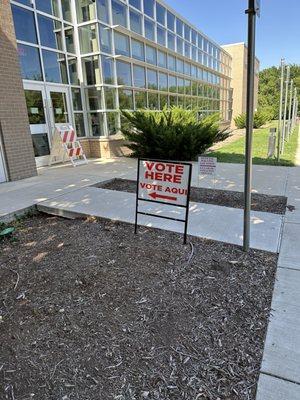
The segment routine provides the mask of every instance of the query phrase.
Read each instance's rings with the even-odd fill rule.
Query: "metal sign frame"
[[[135,228],[134,233],[137,234],[138,220],[138,215],[144,215],[158,218],[180,222],[184,223],[184,239],[183,243],[186,244],[187,242],[187,232],[189,216],[190,193],[191,191],[192,167],[192,163],[182,162],[177,162],[170,160],[155,159],[145,158],[138,158],[137,162],[138,162],[137,174],[136,195],[135,221]],[[183,165],[189,167],[187,192],[186,201],[186,205],[179,205],[163,201],[146,199],[139,197],[140,175],[140,161],[158,162],[165,163],[171,163],[175,165]],[[185,209],[185,218],[183,219],[174,218],[145,212],[139,211],[139,201],[141,201],[166,205],[170,205],[174,207],[179,207]]]

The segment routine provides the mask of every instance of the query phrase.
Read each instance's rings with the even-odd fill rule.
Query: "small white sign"
[[[176,206],[177,205],[186,206],[188,202],[189,177],[191,165],[182,163],[158,161],[146,160],[140,160],[139,171],[139,175],[138,198],[142,200],[147,200],[171,204]]]
[[[202,175],[214,175],[216,174],[217,162],[217,158],[215,157],[207,157],[199,156],[198,159],[199,174]]]
[[[34,107],[33,107],[31,108],[30,109],[30,113],[33,114],[39,114],[39,109]]]

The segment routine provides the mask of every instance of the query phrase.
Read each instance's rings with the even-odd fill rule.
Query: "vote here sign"
[[[188,201],[189,189],[192,165],[187,163],[150,160],[139,160],[138,199],[152,201],[187,207]]]

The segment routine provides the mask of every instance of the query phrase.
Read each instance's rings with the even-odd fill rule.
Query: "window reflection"
[[[16,39],[32,43],[37,43],[37,38],[35,25],[34,16],[33,12],[21,8],[14,5],[12,5],[12,11],[15,30],[16,35]]]
[[[47,47],[59,50],[63,50],[62,45],[62,23],[52,19],[38,14],[39,33],[40,35],[41,45]]]
[[[42,75],[40,59],[39,52],[37,48],[21,44],[18,44],[18,53],[20,62],[22,77],[24,79],[32,80],[41,81],[43,80]]]
[[[59,4],[58,0],[35,0],[36,8],[40,11],[50,14],[57,17],[60,17],[59,8]]]
[[[66,64],[65,55],[46,50],[42,51],[45,74],[46,81],[50,82],[61,83],[68,83]]]

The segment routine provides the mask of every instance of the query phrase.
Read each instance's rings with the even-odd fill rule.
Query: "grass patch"
[[[284,152],[279,163],[278,163],[276,158],[267,158],[269,131],[270,127],[277,127],[277,122],[275,121],[266,128],[254,130],[253,139],[253,164],[266,165],[295,166],[296,153],[298,142],[298,126],[294,131],[294,132],[290,138],[289,142],[286,143]],[[216,151],[209,154],[210,156],[217,157],[219,162],[232,163],[245,163],[245,138],[243,137],[229,144],[225,145]]]

